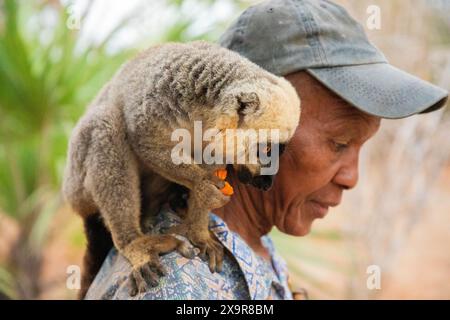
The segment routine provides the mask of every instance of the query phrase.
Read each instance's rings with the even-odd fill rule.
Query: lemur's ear
[[[259,109],[260,105],[260,101],[258,95],[254,92],[242,92],[237,95],[237,100],[239,105],[238,108],[238,112],[239,116],[244,116],[248,114],[256,112]]]

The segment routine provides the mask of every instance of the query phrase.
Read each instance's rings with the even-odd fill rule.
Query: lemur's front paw
[[[218,241],[213,233],[209,230],[205,231],[198,231],[198,228],[194,227],[190,227],[184,224],[179,224],[169,229],[169,233],[181,235],[189,239],[192,244],[200,250],[199,256],[203,261],[208,262],[209,268],[212,273],[216,272],[221,272],[222,270],[224,252],[222,244]]]
[[[129,261],[133,268],[129,278],[129,292],[130,296],[134,296],[140,293],[144,293],[149,287],[154,287],[158,285],[160,277],[166,275],[166,271],[160,262],[159,255],[176,250],[180,252],[184,256],[192,259],[195,255],[195,251],[188,246],[185,242],[169,235],[147,235],[138,238],[125,247],[122,253]]]
[[[208,262],[210,271],[212,273],[216,272],[221,272],[222,270],[224,251],[222,244],[217,240],[214,234],[210,230],[206,233],[198,232],[188,236],[189,240],[200,250],[199,256],[203,261]]]
[[[209,210],[218,208],[222,207],[230,201],[230,196],[223,194],[220,187],[225,186],[225,182],[221,180],[217,181],[205,180],[197,184],[191,192],[190,197],[196,197],[197,203],[201,203],[203,208],[208,208]]]

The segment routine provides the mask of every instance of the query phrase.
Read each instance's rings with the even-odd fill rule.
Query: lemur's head
[[[232,93],[238,118],[237,130],[235,142],[240,138],[235,154],[244,156],[245,162],[235,159],[233,166],[240,181],[246,184],[250,184],[262,190],[268,190],[272,185],[274,176],[278,170],[278,158],[283,152],[286,145],[292,137],[299,123],[300,113],[300,100],[294,87],[284,78],[273,76],[250,79],[234,88]]]

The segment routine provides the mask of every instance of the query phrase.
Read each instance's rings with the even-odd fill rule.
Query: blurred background
[[[77,292],[66,287],[68,265],[81,265],[85,242],[80,219],[65,205],[60,194],[61,180],[70,132],[88,103],[123,62],[142,49],[159,42],[201,39],[216,41],[229,24],[247,7],[259,1],[221,0],[133,0],[59,1],[55,0],[39,1],[0,0],[0,298],[31,299],[74,299]],[[329,213],[326,219],[316,222],[310,235],[297,239],[272,231],[278,252],[288,261],[293,285],[308,289],[310,299],[450,299],[450,119],[449,108],[441,111],[397,121],[384,120],[378,134],[362,149],[359,186],[344,196],[343,204]],[[381,49],[392,64],[450,90],[450,0],[338,0],[365,28],[371,41]],[[381,287],[375,290],[367,284],[372,264],[381,270]],[[372,16],[378,9],[380,14],[380,28],[373,24]]]

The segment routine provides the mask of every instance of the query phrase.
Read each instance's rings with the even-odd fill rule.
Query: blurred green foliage
[[[128,52],[106,54],[105,49],[107,42],[87,46],[79,51],[77,32],[66,27],[67,13],[63,6],[44,2],[39,4],[4,0],[1,8],[4,21],[0,34],[0,108],[2,114],[0,129],[1,144],[0,185],[0,204],[6,213],[21,220],[30,210],[23,207],[33,194],[42,187],[59,188],[61,163],[64,159],[67,142],[68,127],[83,113],[84,107],[104,83],[124,60],[128,56]],[[58,16],[54,26],[44,26],[40,20],[45,20],[45,14],[54,14]],[[44,43],[42,33],[48,36]],[[35,19],[29,23],[31,13]]]
[[[5,0],[0,2],[1,18],[0,35],[0,207],[2,212],[18,221],[21,231],[8,263],[11,273],[18,285],[20,297],[34,298],[39,292],[39,285],[35,283],[33,288],[21,288],[21,282],[26,283],[26,270],[33,271],[29,276],[36,277],[41,259],[40,255],[51,217],[61,205],[59,191],[70,130],[74,123],[84,111],[85,106],[125,59],[130,55],[131,51],[125,50],[112,54],[106,52],[106,46],[114,34],[109,34],[102,43],[79,46],[79,30],[67,28],[68,14],[65,7],[57,2],[32,2]],[[49,14],[56,17],[53,25],[45,24]]]
[[[167,8],[175,13],[174,22],[158,36],[162,42],[169,41],[180,41],[182,42],[196,40],[204,40],[216,42],[222,33],[228,26],[233,18],[238,17],[236,16],[253,2],[250,0],[224,0],[220,1],[212,0],[197,0],[193,1],[177,0],[159,0],[163,2]],[[219,3],[229,3],[233,8],[233,14],[229,17],[227,19],[214,21],[214,23],[208,28],[203,29],[199,32],[195,33],[191,32],[192,26],[200,19],[202,19],[201,14],[207,14]],[[200,7],[202,12],[197,12],[188,7],[194,3]]]

